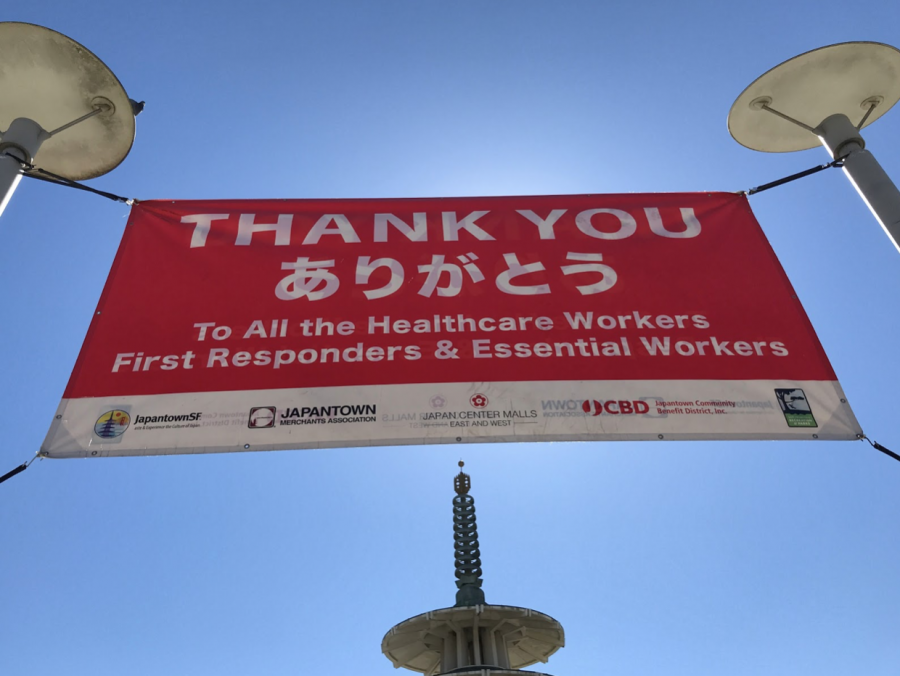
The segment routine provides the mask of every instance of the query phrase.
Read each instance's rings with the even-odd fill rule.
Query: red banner
[[[453,441],[627,438],[855,438],[859,429],[807,317],[742,195],[695,193],[427,199],[156,201],[136,205],[44,451],[48,456],[97,455]]]

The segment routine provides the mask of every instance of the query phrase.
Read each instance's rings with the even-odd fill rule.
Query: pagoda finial
[[[458,464],[460,471],[454,480],[454,486],[456,493],[461,495],[467,493],[471,487],[471,480],[469,475],[463,472],[464,463],[461,459]]]
[[[468,494],[471,487],[471,480],[468,474],[463,472],[464,462],[459,460],[460,473],[454,478],[454,488],[457,494],[453,499],[455,564],[458,591],[456,597],[456,607],[485,604],[484,594],[481,588],[483,582],[475,513],[474,498]]]

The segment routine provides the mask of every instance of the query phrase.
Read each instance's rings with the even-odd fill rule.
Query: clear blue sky
[[[379,648],[384,632],[410,615],[453,604],[451,517],[452,477],[462,454],[473,477],[488,601],[531,607],[556,617],[566,629],[567,645],[542,670],[558,675],[894,676],[900,672],[899,464],[861,442],[677,443],[659,442],[384,448],[99,460],[44,460],[0,487],[0,673],[10,676],[394,674]],[[306,2],[36,2],[5,6],[2,19],[45,24],[81,42],[111,66],[133,98],[147,100],[132,153],[116,171],[92,182],[98,188],[138,198],[370,197],[741,190],[828,161],[822,149],[787,155],[756,154],[732,141],[724,124],[732,101],[756,77],[785,58],[847,39],[900,43],[900,4],[893,2],[640,3],[403,0]],[[77,355],[126,221],[129,208],[86,194],[25,179],[0,222],[0,399],[7,424],[0,455],[0,473],[28,459],[40,446]],[[897,407],[900,258],[843,175],[832,170],[751,198],[751,204],[803,302],[865,431],[900,451]],[[894,111],[865,131],[869,146],[894,179],[900,182],[900,111]]]

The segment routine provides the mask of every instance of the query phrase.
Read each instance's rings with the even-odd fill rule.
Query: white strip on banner
[[[89,457],[436,443],[571,440],[833,439],[856,439],[861,430],[837,382],[723,381],[611,381],[599,383],[561,381],[536,384],[513,382],[376,386],[199,393],[63,400],[42,452],[47,457]]]

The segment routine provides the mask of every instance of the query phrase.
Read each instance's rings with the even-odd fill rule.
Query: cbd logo
[[[621,400],[608,400],[603,402],[595,400],[585,400],[582,405],[583,412],[594,416],[598,416],[603,414],[616,415],[645,414],[649,412],[649,406],[646,402],[638,400],[631,401]]]

